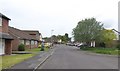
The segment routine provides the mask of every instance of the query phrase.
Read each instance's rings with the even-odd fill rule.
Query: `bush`
[[[98,45],[101,47],[105,47],[106,46],[104,42],[103,42]]]
[[[51,48],[48,46],[46,46],[46,48]]]
[[[24,44],[20,44],[18,47],[18,51],[25,51],[25,45]]]
[[[120,42],[117,46],[118,50],[120,50]]]
[[[41,48],[41,44],[39,44],[38,48]]]

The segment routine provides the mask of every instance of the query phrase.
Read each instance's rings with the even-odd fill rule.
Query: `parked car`
[[[75,45],[74,43],[66,43],[66,45],[72,46],[76,46]]]
[[[81,48],[79,47],[84,47],[88,46],[88,45],[84,43],[80,43],[80,44],[76,46],[78,47]]]

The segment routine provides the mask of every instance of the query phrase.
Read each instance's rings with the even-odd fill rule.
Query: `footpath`
[[[31,58],[27,59],[26,60],[11,67],[10,69],[4,70],[2,71],[6,71],[19,70],[26,70],[24,69],[34,71],[42,64],[53,54],[54,50],[54,47],[53,49],[49,49],[49,51],[41,51],[36,55]]]

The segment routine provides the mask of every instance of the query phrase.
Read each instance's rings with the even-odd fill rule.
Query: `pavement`
[[[37,68],[40,69],[118,69],[118,57],[114,56],[105,55],[92,53],[90,55],[90,52],[83,51],[78,48],[74,47],[74,46],[58,45],[57,45],[53,54],[50,58],[49,56],[49,60],[48,58],[40,67]]]
[[[15,65],[10,68],[11,70],[14,69],[30,69],[34,71],[36,69],[43,63],[48,59],[46,58],[49,58],[52,54],[54,50],[55,49],[51,49],[48,51],[40,51],[37,55],[32,57],[32,58],[27,59],[24,61]]]

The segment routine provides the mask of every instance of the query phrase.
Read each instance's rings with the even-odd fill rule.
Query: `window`
[[[35,45],[37,45],[37,41],[35,41]]]
[[[26,40],[26,45],[30,45],[30,41],[28,40]]]
[[[34,45],[34,41],[32,39],[31,44],[32,45]]]
[[[20,44],[24,44],[24,40],[20,40]]]

